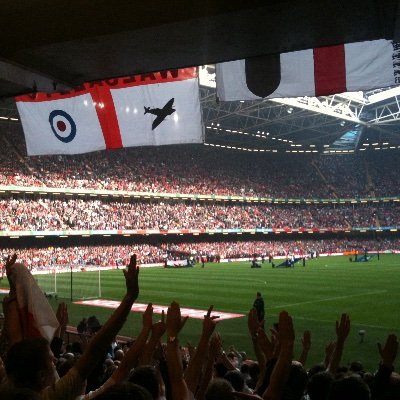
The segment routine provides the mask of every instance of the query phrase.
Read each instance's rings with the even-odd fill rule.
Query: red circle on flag
[[[76,125],[72,117],[66,112],[62,110],[53,110],[49,115],[49,122],[52,130],[57,139],[65,143],[69,143],[75,138],[77,130]]]

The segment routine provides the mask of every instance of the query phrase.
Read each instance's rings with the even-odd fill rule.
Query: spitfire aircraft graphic
[[[176,110],[172,107],[174,102],[174,98],[171,98],[164,106],[163,108],[152,108],[144,106],[144,114],[150,113],[151,114],[155,115],[156,117],[152,124],[152,130],[153,130],[169,115],[173,114]]]

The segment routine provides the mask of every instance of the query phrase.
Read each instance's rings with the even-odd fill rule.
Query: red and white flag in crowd
[[[313,96],[330,95],[350,91],[363,91],[397,85],[400,83],[400,55],[397,43],[386,40],[376,40],[311,49],[279,54],[273,54],[217,64],[216,69],[217,96],[223,101],[252,100],[267,98]]]
[[[115,149],[123,147],[188,143],[201,143],[203,139],[203,127],[200,106],[197,68],[185,68],[85,83],[69,92],[48,94],[40,93],[16,97],[16,102],[25,135],[28,155],[61,154],[75,154],[107,149]]]
[[[38,337],[42,336],[51,342],[55,332],[59,325],[57,318],[45,296],[28,269],[23,264],[15,263],[10,267],[9,276],[15,286],[16,298],[23,338]]]

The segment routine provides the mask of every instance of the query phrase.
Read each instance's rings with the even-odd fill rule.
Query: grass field
[[[312,346],[307,367],[323,360],[325,343],[335,338],[335,322],[342,312],[347,312],[351,319],[351,331],[344,350],[343,365],[355,360],[362,361],[367,369],[374,370],[379,360],[376,343],[385,340],[388,333],[395,333],[400,336],[400,256],[381,254],[379,262],[375,256],[367,263],[350,263],[347,257],[324,257],[308,261],[306,267],[297,264],[295,268],[272,269],[267,261],[261,269],[250,269],[250,262],[236,263],[206,264],[204,269],[199,265],[192,268],[180,269],[142,268],[140,272],[140,290],[139,303],[152,303],[166,306],[173,300],[178,301],[182,307],[206,309],[213,303],[215,310],[246,314],[251,307],[257,290],[262,292],[266,305],[266,328],[270,327],[277,319],[279,311],[285,309],[293,316],[296,332],[296,355],[299,356],[302,332],[308,328],[312,333]],[[253,355],[247,329],[247,321],[245,317],[220,321],[217,328],[221,334],[226,348],[233,344],[239,350],[244,350]],[[121,299],[124,293],[124,279],[121,271],[102,271],[101,276],[102,299]],[[71,304],[67,301],[69,305],[70,323],[75,326],[83,316],[96,315],[102,323],[112,311],[108,309]],[[85,272],[73,274],[73,294],[85,292],[89,295],[97,291],[98,273]],[[189,319],[182,333],[181,343],[197,342],[201,328],[201,320]],[[125,335],[136,335],[141,322],[139,313],[132,313],[121,333]],[[70,297],[70,274],[60,274],[57,279],[57,291]],[[359,332],[362,328],[365,332],[364,343],[360,342]],[[56,308],[57,299],[50,302]],[[45,284],[41,276],[38,282]]]

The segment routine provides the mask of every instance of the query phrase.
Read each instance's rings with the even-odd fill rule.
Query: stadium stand
[[[165,266],[167,261],[190,257],[195,261],[262,260],[271,255],[282,260],[322,254],[356,254],[360,248],[382,253],[399,250],[399,192],[400,166],[399,153],[387,153],[383,164],[382,155],[371,152],[352,155],[299,155],[290,157],[274,154],[267,158],[252,154],[223,152],[201,146],[171,146],[163,148],[133,148],[112,152],[77,156],[25,157],[22,138],[11,131],[0,138],[4,150],[0,155],[0,206],[1,254],[4,261],[14,251],[32,274],[90,266],[116,268],[124,266],[132,253],[138,253],[137,264]],[[137,278],[134,274],[136,261],[127,277],[127,296],[99,333],[83,340],[89,347],[80,354],[79,346],[74,347],[62,340],[69,336],[77,338],[75,328],[67,325],[66,308],[56,313],[62,328],[51,347],[56,359],[31,360],[36,366],[20,373],[22,367],[29,364],[28,352],[41,348],[40,354],[49,354],[47,342],[31,340],[13,347],[12,342],[19,337],[17,325],[9,322],[16,315],[12,305],[15,292],[4,302],[5,316],[1,347],[6,369],[0,369],[0,396],[5,399],[23,389],[33,398],[61,398],[57,390],[68,391],[64,398],[74,398],[85,393],[80,384],[94,369],[85,391],[96,391],[86,398],[106,398],[108,390],[133,390],[137,387],[124,382],[133,366],[132,385],[139,383],[134,375],[150,364],[145,373],[157,377],[147,387],[155,399],[198,399],[229,398],[318,399],[318,390],[333,398],[345,399],[343,390],[373,399],[399,398],[398,376],[393,373],[398,344],[397,337],[391,333],[379,348],[376,373],[366,373],[358,363],[346,368],[340,366],[341,356],[350,327],[350,319],[345,313],[336,324],[336,346],[328,345],[324,364],[305,368],[310,342],[309,333],[303,336],[303,353],[297,362],[293,360],[293,319],[287,312],[280,312],[278,327],[271,335],[263,330],[251,311],[248,316],[249,337],[259,358],[251,359],[233,349],[224,355],[221,337],[214,332],[218,321],[207,312],[200,330],[197,351],[179,345],[178,337],[187,319],[181,317],[179,304],[171,303],[166,318],[153,324],[151,304],[144,315],[142,330],[132,343],[125,337],[119,337],[120,343],[113,341],[129,307],[137,296]],[[90,233],[84,244],[73,242],[69,236],[62,245],[50,244],[50,236],[39,243],[34,237],[51,232],[55,236]],[[94,352],[99,355],[100,369],[87,356],[94,348],[104,350],[105,359],[100,360],[101,351]],[[63,377],[53,393],[47,388],[55,382],[52,360],[56,363],[58,375]],[[291,230],[314,232],[307,238],[284,234]],[[112,236],[99,244],[96,236]],[[122,242],[123,234],[135,230],[133,234]],[[74,384],[60,389],[67,379]],[[14,236],[14,246],[5,240]],[[25,238],[33,238],[28,246]]]
[[[200,146],[170,146],[162,148],[131,148],[99,155],[25,157],[23,140],[20,134],[9,132],[0,138],[6,151],[0,155],[0,183],[5,188],[0,198],[0,229],[10,236],[23,232],[30,236],[53,231],[55,236],[72,232],[111,233],[115,235],[134,231],[136,237],[148,231],[173,236],[180,250],[190,246],[190,251],[214,254],[225,254],[227,259],[242,253],[249,257],[253,254],[284,253],[299,253],[295,243],[282,246],[281,241],[251,245],[260,242],[260,238],[246,236],[246,230],[293,231],[307,230],[358,234],[356,240],[368,241],[368,248],[394,250],[398,240],[394,237],[374,243],[360,231],[395,230],[399,225],[398,198],[388,196],[393,194],[400,175],[397,153],[387,153],[382,164],[382,155],[374,153],[346,155],[292,155],[288,157],[277,154],[265,158],[252,154],[224,152],[224,157],[220,157],[221,151]],[[208,242],[208,248],[204,249],[204,239],[196,243],[185,244],[185,237],[196,230],[203,233],[223,231],[233,234],[237,231],[244,232],[241,243],[234,240],[232,244]],[[347,252],[347,242],[354,240],[326,236],[323,246],[316,241],[313,247],[322,253]],[[162,236],[154,239],[142,261],[149,264],[164,262],[166,256]],[[117,263],[120,258],[113,253],[99,257],[95,245],[87,259],[77,261],[83,264],[95,259],[98,265]],[[91,189],[90,193],[62,192],[32,193],[31,188],[76,189]],[[41,265],[48,265],[53,256],[40,249]],[[199,200],[198,196],[212,194],[226,197],[217,199]],[[133,191],[136,196],[119,193],[118,190]],[[122,253],[126,259],[126,248],[120,246]],[[392,185],[384,184],[387,176]],[[35,254],[27,260],[38,260]],[[209,165],[213,165],[213,173],[209,173]],[[239,196],[240,203],[230,196]],[[110,190],[106,196],[100,190]],[[184,231],[183,238],[175,235]],[[284,251],[275,247],[289,247]],[[174,196],[162,197],[162,193]],[[193,199],[184,195],[193,194]],[[330,243],[341,243],[337,247]],[[29,253],[29,248],[21,251]]]

